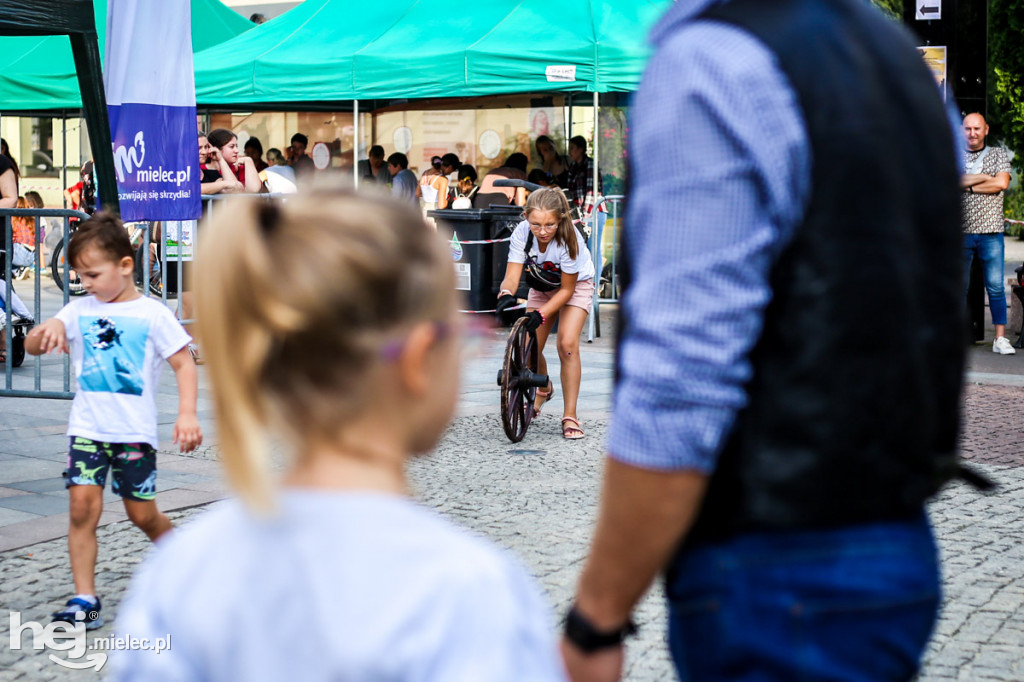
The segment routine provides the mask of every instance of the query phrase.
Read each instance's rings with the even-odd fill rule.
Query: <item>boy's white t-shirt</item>
[[[165,305],[144,296],[125,302],[105,303],[89,296],[72,301],[57,313],[56,318],[64,323],[77,381],[77,389],[71,409],[67,434],[104,442],[134,443],[144,442],[158,448],[156,404],[155,398],[164,361],[190,342],[191,338]]]
[[[411,499],[386,494],[293,490],[280,495],[280,512],[269,518],[256,518],[236,500],[224,502],[162,539],[137,572],[117,615],[116,636],[150,639],[171,637],[167,651],[119,651],[111,659],[113,681],[202,680],[212,682],[303,681],[544,682],[565,680],[547,609],[533,580],[511,555],[449,522]]]
[[[540,252],[538,241],[535,236],[530,253],[538,264],[545,262],[550,262],[559,266],[561,272],[568,274],[578,274],[578,282],[593,280],[595,272],[595,268],[589,251],[586,242],[576,230],[578,252],[575,260],[571,258],[566,247],[553,240],[548,245],[544,253]],[[525,263],[526,257],[525,250],[527,239],[530,233],[529,222],[525,220],[519,223],[511,235],[508,262],[515,263]]]

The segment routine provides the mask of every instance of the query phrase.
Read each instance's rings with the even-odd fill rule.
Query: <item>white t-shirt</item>
[[[546,608],[534,583],[514,558],[409,499],[379,493],[291,490],[280,495],[280,513],[267,519],[256,518],[236,500],[226,501],[160,541],[137,573],[116,617],[117,636],[151,639],[172,636],[167,651],[119,651],[111,658],[112,680],[142,682],[200,680],[211,682],[303,681],[543,682],[565,680]]]
[[[147,297],[116,303],[103,303],[90,296],[69,302],[55,317],[64,323],[78,386],[71,410],[67,434],[104,442],[146,442],[157,448],[157,415],[155,401],[160,375],[165,360],[190,342],[190,337],[167,307]]]
[[[294,171],[291,167],[285,166],[269,166],[265,169],[267,190],[271,193],[293,193],[297,192],[296,180]]]
[[[576,230],[578,252],[575,261],[571,258],[566,247],[553,240],[548,245],[544,253],[540,253],[538,240],[534,237],[533,243],[530,253],[535,259],[537,263],[550,262],[559,266],[561,272],[568,274],[579,274],[577,282],[593,280],[595,272],[594,265],[586,243],[582,236]],[[526,257],[525,250],[527,238],[530,233],[529,222],[524,220],[516,227],[511,236],[508,262],[515,263],[525,263]]]

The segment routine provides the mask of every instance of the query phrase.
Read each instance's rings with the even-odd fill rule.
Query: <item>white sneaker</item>
[[[1006,337],[1000,336],[995,339],[992,349],[994,353],[1005,355],[1015,354],[1015,349]]]

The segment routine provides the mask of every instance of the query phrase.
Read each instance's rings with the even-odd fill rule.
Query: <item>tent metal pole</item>
[[[358,100],[353,99],[353,164],[354,187],[358,189],[360,180],[359,175],[359,148],[360,144],[359,125],[359,107]]]
[[[67,180],[67,111],[62,109],[62,179],[63,183],[62,187],[65,189],[69,186]],[[62,199],[64,208],[67,209],[67,201],[62,190]]]
[[[565,123],[566,129],[564,141],[564,145],[563,154],[568,156],[569,152],[569,140],[572,136],[573,97],[573,93],[568,93],[567,101]]]
[[[600,195],[598,179],[599,171],[599,93],[595,91],[593,95],[593,147],[592,151],[593,169],[593,196],[594,204],[591,209],[590,222],[591,229],[590,238],[590,250],[595,267],[592,312],[588,321],[588,342],[592,342],[595,335],[595,327],[598,323],[600,301],[599,303],[600,276],[602,267],[600,250],[601,246],[598,240],[598,207],[596,203]]]
[[[119,216],[120,210],[112,147],[112,139],[102,75],[100,52],[94,27],[90,33],[70,33],[70,38],[82,101],[82,107],[91,147],[98,196],[102,201],[103,207]]]

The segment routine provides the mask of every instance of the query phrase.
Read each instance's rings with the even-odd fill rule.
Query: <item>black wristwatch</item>
[[[634,634],[639,630],[631,619],[622,627],[609,631],[598,630],[573,604],[566,617],[564,631],[565,638],[586,654],[620,645],[626,637]]]

